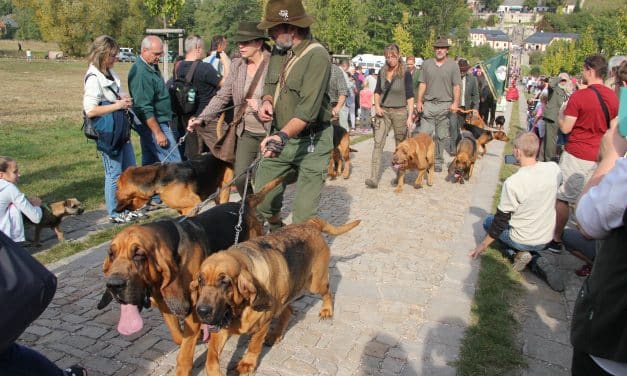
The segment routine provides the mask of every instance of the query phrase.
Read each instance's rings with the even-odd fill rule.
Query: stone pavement
[[[256,375],[454,375],[461,339],[470,321],[470,309],[480,262],[470,260],[466,254],[484,234],[480,221],[492,210],[492,198],[497,184],[503,144],[497,141],[489,144],[487,154],[477,164],[473,178],[465,186],[444,181],[445,173],[436,174],[434,186],[416,190],[410,184],[416,175],[410,172],[403,193],[395,194],[390,183],[394,172],[389,168],[393,147],[391,134],[384,153],[384,170],[378,190],[366,189],[363,182],[369,174],[372,139],[355,145],[358,152],[352,154],[353,168],[350,179],[330,181],[324,190],[320,208],[321,216],[335,225],[361,218],[362,224],[346,234],[329,239],[332,255],[330,270],[335,309],[333,320],[318,320],[320,297],[307,295],[294,303],[295,313],[283,341],[272,348],[264,347]],[[45,313],[21,336],[21,342],[39,350],[61,366],[79,363],[87,367],[92,375],[172,375],[177,351],[157,310],[143,311],[144,329],[136,335],[124,337],[115,330],[120,306],[114,303],[102,311],[95,309],[104,288],[101,266],[108,247],[106,243],[48,266],[59,278],[57,294]],[[525,333],[521,342],[534,370],[531,374],[566,372],[568,353],[566,303],[575,296],[568,289],[565,296],[554,294],[541,283],[533,282],[525,304],[527,309],[521,317],[524,332],[529,325],[532,335]],[[222,371],[232,368],[243,354],[248,338],[235,336],[229,340],[221,357]],[[199,344],[196,349],[193,375],[204,375],[205,344]],[[559,349],[558,359],[545,359],[553,349]],[[286,197],[288,207],[294,193],[288,190]]]

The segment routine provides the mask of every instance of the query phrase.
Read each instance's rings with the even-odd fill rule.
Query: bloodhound
[[[425,172],[428,172],[427,181],[428,186],[432,186],[433,182],[433,171],[435,160],[435,145],[431,137],[425,133],[420,133],[415,136],[405,140],[398,145],[393,155],[392,162],[393,168],[398,171],[398,180],[395,192],[400,193],[403,188],[406,170],[418,169],[418,175],[414,183],[414,188],[421,188]]]
[[[116,195],[117,203],[116,211],[137,210],[146,204],[155,194],[159,194],[162,201],[169,207],[176,210],[183,215],[188,215],[197,205],[231,180],[233,176],[231,165],[209,154],[205,154],[186,161],[175,163],[157,163],[145,166],[130,167],[123,172],[118,179]],[[223,189],[215,203],[226,203],[229,199],[229,189]]]
[[[106,280],[106,290],[97,308],[102,309],[114,299],[122,305],[117,330],[124,335],[130,335],[142,329],[143,325],[140,312],[144,307],[155,306],[160,310],[175,343],[181,346],[177,359],[176,375],[188,375],[192,367],[194,350],[200,327],[200,323],[193,308],[189,290],[190,281],[198,271],[202,260],[214,252],[225,249],[234,244],[239,218],[240,203],[229,203],[216,206],[194,217],[162,220],[150,224],[128,226],[112,239],[108,254],[104,261],[103,269]],[[239,239],[244,240],[262,235],[263,228],[256,218],[254,207],[265,197],[266,193],[282,182],[281,177],[270,182],[259,192],[247,197]],[[183,319],[183,331],[179,324]]]
[[[477,142],[470,132],[464,130],[461,132],[462,138],[457,145],[457,152],[455,157],[448,167],[449,178],[455,183],[459,182],[460,184],[464,184],[464,180],[468,180],[471,178],[475,163],[478,157],[478,147]]]
[[[264,341],[269,345],[277,343],[282,339],[292,313],[290,303],[307,291],[322,295],[322,305],[319,315],[324,320],[333,315],[332,296],[329,284],[329,268],[330,250],[322,234],[340,235],[359,225],[359,220],[336,227],[317,217],[304,223],[290,225],[270,234],[231,246],[228,250],[216,253],[208,257],[202,264],[199,272],[191,283],[190,288],[198,317],[212,333],[206,360],[207,375],[220,375],[219,357],[222,349],[230,334],[251,334],[247,351],[237,366],[237,371],[241,374],[251,373],[255,370]],[[273,317],[278,317],[278,322],[267,338]]]
[[[340,126],[333,125],[333,142],[334,146],[328,168],[328,174],[333,181],[337,176],[342,175],[344,179],[348,179],[350,174],[350,152],[356,152],[357,150],[350,148],[350,136],[346,129]]]

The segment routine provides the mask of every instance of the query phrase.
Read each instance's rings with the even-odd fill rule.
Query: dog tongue
[[[126,335],[131,335],[141,330],[143,326],[143,321],[139,313],[138,307],[136,305],[128,304],[122,304],[121,307],[119,323],[117,328],[119,333]]]

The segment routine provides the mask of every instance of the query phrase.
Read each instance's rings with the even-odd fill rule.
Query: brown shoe
[[[525,251],[518,251],[514,257],[513,269],[516,271],[521,272],[524,270],[531,260],[532,256],[529,252]]]

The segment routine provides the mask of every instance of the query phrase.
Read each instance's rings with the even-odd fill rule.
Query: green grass
[[[522,293],[520,275],[512,269],[509,261],[503,257],[498,249],[498,241],[481,256],[481,264],[473,304],[471,308],[472,322],[462,342],[460,353],[460,358],[456,365],[460,375],[503,375],[517,368],[526,366],[522,353],[516,341],[516,334],[519,327],[514,314],[514,308],[519,300]],[[522,130],[519,119],[519,101],[513,103],[509,135],[512,140],[516,133]],[[500,197],[500,187],[503,181],[516,171],[517,167],[503,164],[500,173],[501,184],[497,187],[493,205],[494,211]],[[504,154],[511,154],[511,144],[507,143]]]

